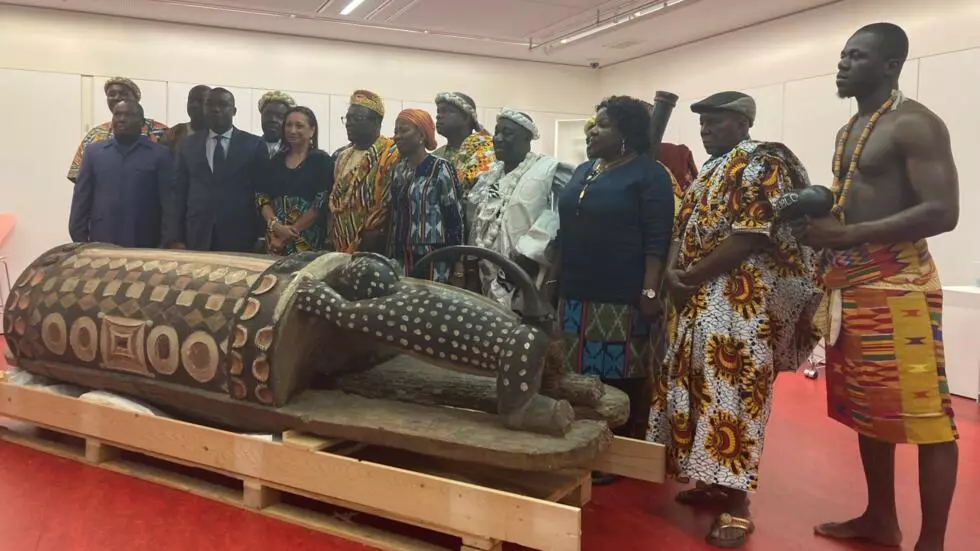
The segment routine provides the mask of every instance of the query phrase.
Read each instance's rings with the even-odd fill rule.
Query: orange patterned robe
[[[703,285],[679,312],[671,331],[667,358],[657,378],[647,437],[668,447],[668,469],[671,474],[744,491],[755,491],[766,423],[771,407],[773,382],[778,371],[798,369],[819,340],[812,319],[822,294],[817,283],[818,252],[796,243],[788,226],[774,221],[772,204],[785,192],[808,185],[806,172],[796,157],[783,145],[746,141],[727,154],[707,161],[685,196],[675,222],[675,236],[682,241],[676,268],[684,270],[704,259],[733,233],[758,233],[770,237],[769,249],[751,256],[737,268]]]

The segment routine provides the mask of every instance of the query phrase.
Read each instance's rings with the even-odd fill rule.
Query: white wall
[[[837,99],[834,77],[840,52],[849,35],[865,24],[881,21],[897,23],[909,33],[911,44],[910,58],[901,81],[902,91],[933,109],[949,126],[960,176],[961,218],[957,231],[929,240],[945,285],[973,284],[979,276],[972,263],[980,260],[980,246],[973,239],[980,231],[980,217],[971,216],[975,207],[980,206],[980,166],[971,162],[980,148],[980,112],[975,108],[980,72],[980,0],[847,0],[827,6],[600,70],[600,95],[625,94],[651,99],[655,90],[668,90],[682,96],[664,140],[689,145],[700,162],[706,157],[700,142],[697,117],[688,110],[691,103],[717,91],[738,90],[754,95],[760,109],[753,138],[785,142],[805,162],[813,183],[830,186],[835,134],[853,112],[853,103]]]
[[[225,86],[235,93],[239,112],[235,124],[251,131],[261,130],[255,102],[267,89],[287,90],[315,111],[321,124],[321,148],[329,151],[345,144],[345,132],[339,118],[346,112],[349,93],[358,88],[373,90],[386,100],[385,130],[391,132],[397,112],[406,107],[425,108],[434,114],[433,97],[440,91],[462,91],[475,98],[484,124],[492,129],[496,112],[504,106],[528,111],[541,128],[542,139],[534,144],[537,151],[551,153],[555,145],[555,120],[581,117],[590,113],[598,95],[598,77],[591,69],[410,50],[277,35],[116,18],[0,5],[0,119],[5,123],[0,139],[0,210],[17,215],[17,226],[0,253],[7,257],[13,278],[34,258],[49,247],[69,241],[66,224],[73,186],[64,177],[79,140],[90,127],[110,119],[101,88],[106,76],[129,76],[141,86],[146,116],[171,124],[186,120],[184,105],[188,88],[197,83]]]

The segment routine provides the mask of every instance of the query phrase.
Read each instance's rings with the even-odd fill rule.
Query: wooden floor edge
[[[0,415],[18,419],[60,432],[91,439],[177,463],[233,474],[236,478],[258,480],[280,488],[304,488],[307,494],[323,497],[326,502],[342,501],[368,513],[452,534],[471,534],[475,539],[508,541],[531,548],[552,551],[581,551],[581,512],[579,508],[371,462],[297,448],[175,420],[141,415],[41,390],[0,382]]]

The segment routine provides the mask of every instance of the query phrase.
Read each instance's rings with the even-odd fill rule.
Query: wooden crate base
[[[384,550],[401,551],[501,551],[504,540],[547,551],[580,551],[581,507],[591,499],[591,478],[588,470],[529,474],[446,460],[292,432],[284,433],[279,443],[181,422],[131,413],[27,387],[0,383],[0,415],[25,421],[0,432],[0,439],[183,491]],[[401,534],[397,522],[444,535],[433,539],[451,540],[442,546]],[[344,491],[342,480],[358,480],[352,491]],[[286,477],[283,469],[304,470]],[[149,441],[139,435],[154,435],[158,437]]]

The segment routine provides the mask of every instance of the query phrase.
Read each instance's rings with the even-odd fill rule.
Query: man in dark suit
[[[259,177],[269,155],[261,138],[233,127],[233,119],[237,111],[233,94],[224,88],[214,88],[208,96],[204,107],[210,131],[195,133],[180,144],[174,173],[172,196],[167,209],[164,244],[169,247],[205,251],[252,252],[260,235],[254,193],[254,180]]]
[[[111,124],[113,136],[108,139],[86,147],[74,190],[69,221],[69,232],[73,242],[105,242],[127,247],[154,248],[160,246],[162,206],[168,198],[172,177],[173,164],[170,152],[166,147],[150,141],[148,137],[141,135],[144,118],[143,109],[136,100],[124,100],[114,104]]]

